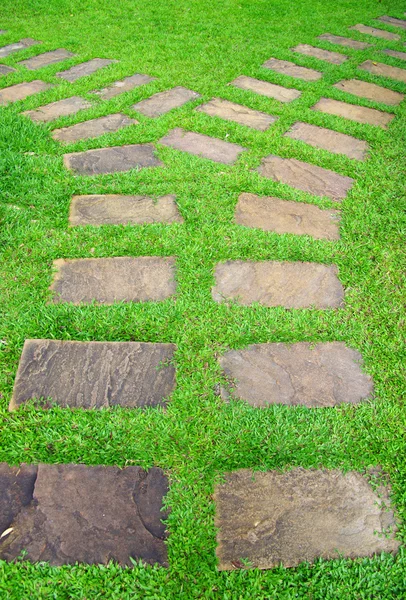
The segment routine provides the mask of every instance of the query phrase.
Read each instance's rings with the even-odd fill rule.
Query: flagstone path
[[[357,139],[351,136],[328,129],[302,122],[298,122],[293,124],[290,130],[283,135],[292,139],[303,141],[312,146],[326,150],[333,153],[344,154],[353,159],[363,160],[366,156],[369,147],[367,142]]]
[[[30,38],[24,38],[18,42],[7,45],[0,48],[0,58],[6,57],[14,53],[19,51],[41,43],[41,42],[35,40]]]
[[[370,44],[341,36],[335,35],[328,33],[326,33],[319,36],[318,35],[318,39],[329,42],[333,44],[351,48],[357,50],[362,50],[372,46]]]
[[[130,118],[123,114],[119,113],[97,118],[68,127],[53,130],[52,135],[53,139],[66,144],[75,142],[82,139],[95,138],[110,132],[115,132],[121,129],[129,126],[138,124],[138,121]]]
[[[388,40],[398,41],[402,38],[397,34],[391,33],[385,30],[375,28],[363,25],[364,24],[359,24],[349,28],[351,30],[357,31],[361,33],[366,34],[371,36]]]
[[[302,67],[291,62],[274,58],[271,58],[262,65],[265,69],[266,68],[270,69],[281,74],[287,75],[296,78],[302,79],[306,81],[317,81],[322,77],[322,73],[313,69]]]
[[[29,59],[21,61],[17,64],[24,66],[30,70],[37,70],[44,67],[64,61],[75,56],[74,54],[64,49],[60,49],[48,52],[41,54]]]
[[[119,62],[116,60],[95,58],[84,63],[78,64],[65,71],[57,73],[56,76],[70,82],[73,82],[82,77],[88,76],[94,73],[100,69],[105,67],[113,63]]]
[[[164,164],[154,155],[155,147],[151,144],[137,144],[133,145],[104,148],[75,153],[65,154],[63,158],[65,167],[80,175],[90,175],[105,174],[117,172],[122,172],[137,168],[137,169],[160,166]]]
[[[214,116],[231,121],[262,131],[267,130],[278,118],[262,112],[225,100],[216,98],[196,108],[197,111],[202,112],[210,116]]]
[[[339,65],[345,62],[348,57],[342,54],[336,52],[330,51],[315,47],[305,44],[300,44],[292,49],[292,51],[295,52],[334,64]]]
[[[182,106],[188,102],[195,99],[200,98],[200,95],[192,91],[180,86],[158,93],[132,106],[133,110],[151,118],[156,118],[174,109]]]
[[[253,92],[257,94],[272,98],[284,103],[293,101],[301,96],[301,91],[292,88],[288,88],[250,77],[244,76],[240,76],[233,81],[232,81],[230,85],[237,87],[241,89]]]
[[[26,111],[22,113],[30,118],[34,121],[47,122],[54,120],[60,117],[67,116],[75,114],[81,110],[84,110],[92,106],[90,102],[78,96],[74,96],[62,100],[51,103],[34,110]]]
[[[49,89],[54,86],[53,85],[39,80],[35,80],[30,82],[25,82],[11,86],[7,88],[3,88],[0,92],[0,105],[6,104],[10,102],[14,102],[25,99],[27,97]]]
[[[322,98],[311,108],[314,110],[329,114],[338,116],[361,123],[378,126],[386,130],[388,125],[394,118],[394,114],[384,112],[372,108],[349,104],[348,103],[328,98]]]

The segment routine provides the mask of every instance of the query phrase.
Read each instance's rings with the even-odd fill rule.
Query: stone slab
[[[338,279],[336,267],[316,263],[267,261],[257,262],[235,260],[217,264],[215,271],[216,284],[212,289],[212,297],[214,301],[219,302],[233,300],[242,305],[250,305],[254,303],[259,303],[267,307],[282,306],[286,308],[308,308],[313,307],[321,309],[343,307],[344,289]]]
[[[295,344],[273,343],[252,345],[242,350],[231,350],[221,357],[219,361],[229,385],[229,389],[222,389],[222,395],[225,400],[232,396],[243,400],[256,407],[265,407],[270,405],[279,404],[292,406],[301,405],[311,408],[330,407],[346,403],[356,404],[370,397],[373,391],[373,383],[371,377],[363,373],[360,367],[363,359],[359,353],[340,342],[333,342],[313,344],[301,342]]]
[[[106,174],[118,172],[124,172],[133,169],[139,169],[160,166],[164,164],[154,155],[155,147],[151,144],[139,144],[137,145],[130,145],[104,148],[75,153],[65,154],[63,157],[65,167],[80,175],[91,175]]]
[[[406,83],[406,70],[401,68],[396,67],[382,63],[378,63],[368,60],[357,67],[372,74],[385,77],[391,79]]]
[[[372,46],[370,44],[341,36],[335,35],[328,33],[326,33],[319,36],[318,35],[318,39],[332,43],[338,45],[351,48],[357,50],[362,50]]]
[[[96,58],[86,62],[76,65],[65,71],[57,73],[56,76],[70,82],[73,82],[82,77],[91,75],[100,69],[105,67],[113,63],[116,63],[120,61],[109,59],[104,59]]]
[[[108,100],[120,94],[133,90],[133,89],[146,84],[157,79],[157,78],[146,75],[137,73],[131,76],[127,77],[122,80],[115,82],[106,88],[100,90],[96,90],[91,93],[96,94],[104,100]]]
[[[215,98],[210,101],[196,108],[197,111],[202,112],[208,115],[231,121],[262,131],[266,130],[279,118],[270,115],[266,113],[249,108],[223,99]]]
[[[322,210],[316,206],[297,202],[288,201],[273,197],[260,197],[254,194],[244,193],[239,196],[235,217],[236,223],[247,227],[258,228],[267,231],[273,231],[279,234],[288,233],[298,235],[308,235],[318,239],[339,240],[339,212],[334,210]]]
[[[379,17],[379,19],[378,20],[384,23],[390,24],[390,25],[404,29],[406,29],[406,20],[404,20],[388,16],[384,15],[386,16]]]
[[[23,464],[18,467],[11,467],[5,463],[0,463],[0,553],[1,551],[1,545],[4,539],[8,534],[3,535],[11,526],[15,518],[25,505],[26,506],[32,501],[34,486],[37,475],[37,467],[33,465],[29,465]]]
[[[296,159],[278,157],[280,156],[270,155],[263,159],[258,171],[261,175],[274,181],[282,183],[317,196],[326,196],[338,202],[344,199],[351,188],[354,182],[352,178],[340,175],[334,172]]]
[[[379,102],[389,105],[397,105],[404,100],[404,95],[395,91],[370,83],[361,80],[353,79],[341,81],[332,86],[341,91],[352,94],[358,97],[365,98],[372,101]]]
[[[384,52],[384,53],[392,57],[402,60],[406,60],[406,52],[396,51],[388,49],[386,49],[382,51]]]
[[[224,483],[217,484],[214,495],[216,505],[217,549],[220,570],[230,570],[244,567],[243,560],[247,560],[253,568],[266,569],[277,567],[281,564],[285,567],[295,567],[304,561],[313,562],[320,558],[329,559],[367,557],[384,552],[396,552],[401,544],[393,538],[397,529],[395,516],[391,506],[388,488],[383,486],[375,492],[364,475],[356,472],[343,473],[337,470],[308,470],[296,468],[284,473],[277,471],[259,472],[243,469],[226,474]],[[385,533],[391,526],[394,531],[386,538]]]
[[[133,105],[132,109],[148,117],[155,118],[160,116],[176,108],[178,108],[190,101],[201,97],[200,94],[180,86],[156,94]]]
[[[321,60],[331,63],[331,64],[340,65],[346,61],[348,57],[342,54],[335,52],[325,50],[320,48],[305,44],[300,44],[293,48],[292,47],[292,51]]]
[[[267,68],[284,75],[287,75],[291,77],[302,79],[306,81],[316,81],[320,79],[323,75],[321,72],[311,69],[300,66],[294,63],[288,61],[271,58],[262,65],[265,68]]]
[[[92,138],[96,138],[108,133],[115,132],[123,128],[133,125],[138,124],[138,121],[130,118],[123,114],[119,113],[94,119],[59,129],[55,129],[52,133],[53,139],[63,143],[72,143],[79,140]]]
[[[7,30],[0,30],[0,35],[6,34],[7,32]]]
[[[382,127],[383,129],[387,129],[388,124],[392,121],[395,115],[390,113],[383,112],[375,109],[346,103],[328,98],[321,98],[312,108],[312,110],[317,110],[324,113],[341,117],[361,123]]]
[[[53,51],[52,51],[41,54],[20,62],[17,64],[25,66],[28,70],[35,70],[51,65],[61,62],[76,55],[64,49],[58,49]]]
[[[359,32],[365,34],[379,38],[388,40],[392,40],[397,41],[401,39],[399,35],[391,33],[385,30],[379,29],[361,24],[358,24],[348,29],[354,30]]]
[[[33,110],[23,112],[24,115],[37,122],[49,122],[58,118],[75,114],[81,110],[85,110],[93,105],[83,98],[76,96],[63,99],[46,105]]]
[[[47,90],[54,86],[51,84],[38,80],[30,82],[25,82],[8,87],[0,90],[0,105],[4,105],[10,102],[14,102],[25,99],[30,96]]]
[[[239,156],[246,148],[236,144],[201,134],[184,130],[180,128],[175,128],[158,142],[162,144],[176,149],[182,151],[217,162],[225,164],[232,164],[237,160]]]
[[[324,128],[302,122],[296,122],[284,136],[289,137],[293,139],[302,141],[312,146],[326,150],[333,153],[343,154],[352,159],[363,160],[366,156],[369,149],[368,143],[348,135]]]
[[[230,85],[261,95],[272,98],[284,103],[290,102],[302,96],[300,91],[292,88],[288,88],[268,82],[245,76],[240,76],[233,81],[232,81]]]
[[[0,65],[0,75],[6,75],[12,72],[16,72],[16,69],[13,68],[6,65]]]
[[[17,42],[1,47],[0,48],[0,58],[6,57],[13,53],[30,47],[42,43],[39,41],[37,41],[30,38],[26,38]]]
[[[105,564],[112,560],[124,566],[132,566],[131,558],[151,564],[157,563],[168,566],[165,542],[166,532],[162,520],[167,518],[168,514],[162,510],[164,497],[168,491],[168,480],[160,468],[152,468],[147,472],[136,466],[129,466],[123,469],[113,466],[88,466],[81,464],[65,464],[53,465],[39,464],[32,502],[21,510],[13,522],[13,530],[0,545],[0,557],[6,561],[16,560],[24,549],[27,554],[24,558],[32,562],[46,561],[55,566],[78,563]]]
[[[98,226],[106,224],[114,225],[123,224],[146,224],[163,222],[164,223],[182,223],[183,221],[176,204],[176,197],[172,195],[163,196],[156,199],[144,196],[106,195],[73,196],[70,211],[69,220],[70,226],[78,226],[89,225]]]

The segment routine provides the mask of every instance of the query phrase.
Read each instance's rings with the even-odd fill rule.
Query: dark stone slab
[[[226,474],[224,483],[216,485],[214,497],[216,503],[217,551],[220,571],[244,567],[243,560],[248,560],[252,567],[263,569],[277,567],[281,564],[285,567],[295,567],[304,561],[313,562],[319,558],[328,559],[367,557],[384,552],[396,552],[401,544],[393,538],[397,530],[395,516],[391,507],[388,487],[381,486],[376,492],[365,477],[356,472],[342,473],[336,470],[308,470],[297,468],[284,473],[277,471],[259,472],[243,469]],[[391,533],[386,537],[386,531],[392,527]]]
[[[374,75],[382,76],[391,79],[406,83],[406,70],[404,69],[381,63],[377,63],[370,60],[368,60],[357,67],[368,72]]]
[[[103,148],[89,151],[65,154],[63,158],[65,167],[80,175],[89,175],[106,174],[150,167],[163,166],[163,164],[154,154],[155,147],[151,144],[140,144],[136,145],[131,145]]]
[[[348,29],[354,30],[359,32],[365,34],[379,38],[388,40],[392,40],[396,41],[401,39],[398,34],[394,34],[384,30],[375,28],[361,24],[358,24]]]
[[[50,465],[40,464],[34,490],[34,501],[20,512],[13,523],[13,530],[0,547],[0,558],[10,561],[17,559],[23,550],[27,551],[26,559],[32,562],[46,561],[55,566],[78,563],[106,564],[111,560],[127,566],[132,566],[131,558],[151,564],[158,563],[167,567],[166,535],[165,528],[161,521],[169,516],[162,509],[164,497],[168,490],[168,480],[161,469],[153,468],[147,472],[136,466],[130,466],[123,469],[111,466],[61,465]]]
[[[279,234],[289,233],[297,235],[308,235],[318,239],[339,240],[339,212],[334,210],[323,210],[313,205],[288,201],[273,197],[261,197],[248,193],[244,193],[239,196],[235,218],[237,224],[269,231],[273,231]]]
[[[130,118],[123,114],[118,113],[94,119],[81,123],[76,124],[72,126],[53,130],[52,135],[53,139],[63,143],[72,143],[79,140],[99,137],[105,134],[118,131],[120,129],[133,125],[138,124],[138,121]]]
[[[402,60],[406,60],[406,52],[396,51],[388,49],[386,49],[382,51],[384,52],[384,53],[392,57]]]
[[[212,289],[212,296],[214,301],[218,302],[233,300],[242,305],[250,305],[257,302],[265,306],[282,306],[286,308],[334,308],[343,306],[344,290],[337,276],[337,267],[315,263],[266,261],[262,262],[254,262],[235,260],[217,264],[215,271],[216,284]]]
[[[30,38],[25,38],[16,43],[12,43],[6,46],[0,47],[0,58],[6,57],[11,54],[18,51],[23,50],[30,47],[42,43],[39,41],[37,41]]]
[[[365,98],[372,101],[384,103],[390,105],[397,105],[404,100],[404,95],[384,87],[379,86],[375,84],[355,79],[345,80],[339,82],[334,85],[335,88],[341,91],[352,94],[358,97]]]
[[[25,99],[30,96],[49,89],[54,86],[51,84],[38,80],[30,82],[25,82],[8,87],[0,90],[0,105],[4,105],[10,102],[14,102]]]
[[[12,72],[16,72],[16,69],[13,68],[5,65],[0,65],[0,75],[6,75]]]
[[[200,94],[180,86],[158,93],[133,105],[132,109],[146,116],[153,118],[158,117],[174,109],[182,106],[188,102],[195,99],[200,98]]]
[[[56,119],[60,117],[67,116],[75,114],[81,110],[84,110],[91,107],[91,103],[82,98],[77,96],[74,96],[69,98],[63,99],[38,108],[34,110],[26,111],[22,113],[34,121],[43,122],[48,122]]]
[[[0,553],[2,544],[11,532],[9,531],[14,520],[20,511],[32,501],[34,486],[37,474],[37,467],[33,465],[29,465],[23,464],[19,467],[11,467],[4,463],[0,463]]]
[[[261,95],[272,98],[284,103],[293,101],[294,100],[301,96],[301,92],[292,88],[288,88],[250,77],[245,76],[241,76],[232,81],[230,85]]]
[[[378,18],[378,20],[384,23],[386,23],[390,25],[404,29],[406,29],[406,20],[404,20],[388,16],[383,16]]]
[[[115,82],[108,87],[101,90],[96,90],[92,92],[96,94],[106,101],[122,93],[130,91],[137,87],[144,85],[150,82],[155,80],[157,78],[137,73],[131,76],[127,77],[122,80]]]
[[[217,162],[227,164],[233,164],[241,153],[247,149],[239,145],[201,134],[184,130],[180,128],[176,128],[171,131],[163,138],[158,142],[164,145],[202,157]]]
[[[222,99],[216,98],[196,108],[197,111],[213,116],[238,123],[261,131],[267,130],[271,124],[275,122],[278,118],[268,114]]]
[[[391,122],[395,115],[390,113],[383,112],[375,109],[350,104],[328,98],[321,98],[312,108],[312,110],[317,110],[324,113],[341,117],[361,123],[382,127],[383,129],[387,129],[387,125]]]
[[[349,177],[340,175],[332,171],[295,159],[281,157],[273,155],[269,155],[263,159],[258,171],[261,175],[274,181],[289,185],[293,187],[317,196],[326,196],[335,201],[340,201],[346,197],[347,193],[351,188],[353,184],[353,179]]]
[[[54,64],[61,62],[76,55],[64,49],[60,49],[48,52],[47,52],[17,63],[24,66],[30,70],[35,70]]]
[[[295,52],[334,64],[339,65],[345,62],[348,57],[336,52],[328,51],[320,48],[305,44],[300,44],[293,48],[292,47],[292,51]]]
[[[263,67],[268,68],[281,74],[296,78],[302,79],[306,81],[316,81],[320,79],[323,74],[318,71],[300,66],[294,63],[288,61],[271,58],[262,65]]]
[[[300,140],[312,146],[326,150],[333,153],[343,154],[353,159],[362,160],[365,158],[369,148],[367,142],[358,139],[351,136],[328,129],[302,122],[296,122],[284,136],[289,137],[296,140]]]
[[[354,40],[353,39],[327,33],[318,36],[318,39],[329,42],[333,44],[351,48],[357,50],[362,50],[372,46],[370,44]]]
[[[86,62],[76,65],[65,71],[57,73],[56,76],[68,81],[73,82],[82,77],[91,75],[92,74],[100,69],[105,67],[113,63],[116,63],[120,61],[109,59],[104,59],[96,58]]]
[[[370,397],[373,391],[373,383],[371,377],[363,373],[360,367],[363,359],[359,353],[340,342],[319,343],[315,345],[303,342],[290,345],[281,343],[256,344],[241,350],[231,350],[221,357],[219,361],[227,379],[230,383],[230,389],[222,389],[223,399],[228,399],[230,391],[232,396],[245,400],[251,405],[257,407],[264,407],[275,404],[290,405],[303,405],[309,407],[330,407],[345,403],[358,403]]]
[[[63,407],[91,409],[105,408],[118,405],[129,408],[155,406],[162,406],[175,388],[175,369],[172,364],[175,348],[173,344],[126,342],[88,342],[45,340],[26,340],[20,360],[9,410],[14,410],[27,401],[33,399],[51,399],[53,403]],[[45,403],[44,408],[50,408],[49,403]]]

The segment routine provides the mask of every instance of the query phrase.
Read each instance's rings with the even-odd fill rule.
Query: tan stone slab
[[[72,126],[53,130],[52,135],[53,139],[63,143],[71,143],[83,139],[96,138],[108,133],[115,132],[123,128],[133,125],[138,124],[138,121],[130,118],[123,114],[119,113],[94,119],[81,123],[76,124]]]
[[[333,153],[343,154],[352,159],[363,160],[366,156],[370,146],[365,141],[328,129],[302,122],[296,122],[287,133],[284,134],[284,137],[289,137],[293,139],[302,141],[312,146],[326,150]]]
[[[328,51],[320,48],[305,44],[300,44],[293,48],[292,47],[292,51],[295,52],[334,64],[339,65],[345,62],[348,57],[336,52]]]
[[[106,88],[100,90],[96,90],[92,92],[96,94],[105,100],[108,100],[122,93],[133,90],[135,88],[146,84],[150,82],[155,80],[157,78],[146,75],[137,73],[131,76],[127,77],[122,80],[115,82]]]
[[[34,110],[26,111],[22,113],[34,121],[43,122],[48,122],[58,118],[75,114],[81,110],[85,110],[93,105],[82,97],[74,96],[69,98],[63,99],[38,108]]]
[[[73,82],[82,77],[91,75],[100,69],[105,67],[113,63],[116,63],[120,61],[109,59],[104,59],[96,58],[86,62],[76,65],[65,71],[57,73],[56,76],[70,82]]]
[[[316,206],[297,202],[286,201],[275,197],[260,197],[254,194],[242,193],[237,203],[235,217],[236,223],[248,227],[259,228],[266,231],[273,231],[279,234],[289,233],[297,235],[308,235],[318,239],[339,240],[339,212],[334,210],[322,210]]]
[[[0,75],[6,75],[12,72],[16,72],[16,69],[13,68],[5,65],[0,65]]]
[[[37,41],[30,38],[26,38],[17,42],[1,47],[0,48],[0,58],[6,57],[13,53],[41,43],[40,41]]]
[[[124,172],[133,169],[140,169],[164,165],[154,154],[155,149],[152,144],[139,144],[137,145],[132,145],[112,147],[67,154],[63,156],[64,164],[67,169],[71,170],[80,175],[89,175],[106,174],[118,172]]]
[[[268,307],[281,306],[288,308],[335,308],[343,306],[344,290],[337,276],[337,267],[315,263],[266,261],[258,262],[235,260],[217,264],[215,271],[216,284],[212,289],[212,297],[214,301],[219,302],[233,300],[242,305],[250,305],[256,302]]]
[[[54,64],[61,62],[76,55],[64,49],[59,49],[53,51],[47,52],[22,61],[17,64],[25,66],[28,70],[35,70]]]
[[[388,124],[392,121],[395,115],[370,108],[346,103],[328,98],[321,98],[312,108],[312,110],[317,110],[324,113],[341,117],[361,123],[382,127],[383,129],[387,129]]]
[[[167,223],[182,223],[183,221],[176,204],[176,197],[172,195],[163,196],[156,199],[144,196],[106,195],[73,196],[70,211],[69,220],[70,226],[78,226],[89,225],[98,226],[106,224],[141,224],[162,222]]]
[[[47,90],[54,86],[39,80],[36,80],[31,82],[25,82],[8,87],[0,90],[0,105],[4,105],[10,102],[14,102],[25,99],[30,96]]]
[[[394,40],[396,41],[401,39],[399,35],[391,33],[385,30],[375,28],[363,25],[364,24],[358,24],[348,29],[354,30],[359,32],[365,34],[379,38],[389,40]]]
[[[236,144],[201,134],[184,130],[180,128],[175,128],[159,141],[161,144],[183,151],[217,162],[227,164],[233,164],[241,153],[247,149]]]
[[[285,567],[294,567],[305,561],[312,563],[320,558],[329,559],[367,557],[384,552],[397,552],[401,544],[394,539],[397,530],[394,512],[391,506],[388,487],[381,486],[375,492],[367,479],[357,472],[342,473],[337,470],[308,470],[296,468],[284,473],[277,471],[259,472],[243,469],[226,474],[224,483],[217,484],[214,495],[216,504],[217,552],[220,570],[231,570],[245,567],[242,561],[247,560],[252,567],[266,569],[277,567],[281,564]]]
[[[241,399],[256,407],[264,407],[275,404],[290,405],[303,405],[311,408],[330,407],[346,403],[358,403],[371,397],[373,390],[372,378],[361,371],[362,358],[359,353],[340,342],[333,342],[313,344],[302,342],[290,345],[279,343],[255,344],[241,350],[231,350],[218,359],[230,386],[222,389],[222,396],[226,401],[230,396]]]
[[[175,346],[170,344],[131,342],[89,342],[46,340],[26,340],[19,365],[9,409],[14,410],[27,401],[34,399],[50,399],[59,406],[75,408],[105,408],[118,405],[130,408],[163,405],[165,399],[169,397],[175,387],[175,369],[173,365]],[[48,402],[44,408],[51,407]]]
[[[160,116],[174,109],[182,106],[188,102],[195,99],[200,98],[200,94],[180,86],[158,93],[133,105],[132,109],[148,117],[155,118]]]
[[[284,103],[293,101],[301,96],[301,91],[292,88],[288,88],[250,77],[245,76],[241,76],[232,81],[230,85],[261,95],[272,98]]]
[[[320,79],[323,75],[321,72],[311,69],[300,66],[294,63],[288,61],[271,58],[262,65],[263,67],[268,68],[281,74],[287,75],[291,77],[302,79],[306,81],[316,81]]]
[[[382,76],[388,78],[402,82],[406,84],[406,70],[404,69],[381,63],[377,63],[370,60],[368,60],[357,67],[368,72],[374,75]]]
[[[398,105],[404,99],[404,95],[395,91],[379,86],[375,84],[355,79],[341,81],[332,86],[341,91],[352,94],[358,97],[365,98],[372,101],[379,102],[389,105]]]
[[[396,51],[388,49],[386,49],[382,51],[384,52],[384,53],[392,57],[402,60],[406,60],[406,52]]]
[[[341,36],[335,35],[328,33],[326,33],[319,36],[318,35],[318,39],[332,43],[338,45],[351,48],[357,50],[362,50],[372,46],[372,45],[367,43],[355,40]]]
[[[384,23],[390,24],[390,25],[404,29],[406,29],[406,20],[404,20],[388,16],[383,16],[378,18],[378,20]]]
[[[223,119],[231,121],[262,131],[267,130],[278,118],[263,112],[251,109],[245,106],[241,105],[222,99],[215,98],[210,101],[196,108],[197,111]]]

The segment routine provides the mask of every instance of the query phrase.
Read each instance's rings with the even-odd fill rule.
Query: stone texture
[[[338,116],[361,123],[382,127],[383,129],[387,129],[387,125],[391,122],[395,115],[370,108],[350,104],[328,98],[321,98],[312,108],[313,110],[317,110],[327,114]]]
[[[229,383],[232,396],[244,400],[254,407],[264,407],[275,404],[290,405],[303,405],[309,407],[330,407],[345,403],[358,403],[370,397],[373,391],[372,378],[361,371],[362,358],[359,353],[340,342],[319,343],[314,345],[302,342],[294,344],[273,343],[252,345],[242,350],[231,350],[221,357],[219,362]],[[222,392],[223,399],[228,399],[229,391],[224,388]]]
[[[217,551],[220,571],[243,567],[242,559],[247,559],[254,568],[267,569],[279,566],[294,567],[304,561],[313,562],[318,558],[329,559],[366,557],[383,552],[396,552],[401,544],[394,539],[394,532],[388,538],[384,535],[389,526],[397,531],[394,513],[390,506],[389,490],[383,486],[376,492],[360,473],[350,472],[344,474],[337,470],[308,470],[297,468],[284,473],[276,471],[254,472],[245,468],[225,475],[225,482],[216,486],[214,497],[216,503]]]
[[[196,108],[197,111],[202,112],[210,116],[214,116],[256,129],[262,131],[267,130],[271,124],[275,122],[278,118],[268,114],[222,99],[216,98]]]
[[[344,290],[338,278],[336,267],[316,263],[267,261],[261,262],[254,262],[235,260],[217,264],[215,271],[216,284],[212,290],[213,301],[235,300],[242,305],[249,305],[256,302],[268,307],[281,306],[288,308],[334,308],[343,306]]]
[[[340,212],[332,210],[323,210],[313,205],[288,201],[273,197],[259,197],[254,194],[244,193],[239,196],[235,218],[237,224],[261,229],[267,231],[273,231],[279,234],[288,233],[299,235],[308,235],[318,239],[336,240],[340,238],[338,225]]]
[[[25,99],[30,96],[49,89],[54,86],[50,84],[39,80],[37,80],[30,82],[25,82],[8,87],[0,90],[0,105],[4,105],[10,102],[14,102]]]
[[[406,29],[406,20],[404,20],[388,16],[383,16],[378,18],[378,20],[384,23],[390,24],[390,25],[404,29]]]
[[[77,96],[74,96],[69,98],[63,99],[38,108],[34,110],[26,111],[22,113],[34,121],[43,122],[49,122],[58,118],[75,114],[81,110],[84,110],[91,107],[91,103],[82,98]]]
[[[375,84],[355,79],[341,81],[332,86],[341,91],[352,94],[358,97],[365,98],[372,101],[384,103],[390,105],[398,105],[404,99],[404,95],[384,87],[379,86]]]
[[[5,463],[0,463],[0,553],[1,551],[1,544],[8,534],[1,537],[3,533],[9,529],[19,512],[32,501],[34,486],[37,474],[37,467],[33,465],[29,465],[23,464],[19,467],[11,467]]]
[[[389,40],[396,40],[396,41],[401,39],[399,35],[391,33],[387,31],[380,29],[375,28],[361,24],[358,24],[348,29],[354,30],[364,34],[370,35],[379,38]]]
[[[90,75],[102,68],[103,68],[113,63],[116,63],[120,61],[109,59],[104,59],[96,58],[86,62],[76,65],[65,71],[57,73],[56,76],[68,81],[73,82],[82,77]]]
[[[232,81],[230,85],[261,95],[272,98],[284,103],[290,102],[300,97],[301,93],[300,91],[292,88],[288,88],[268,82],[245,76],[241,76]]]
[[[402,82],[406,84],[406,70],[404,69],[381,63],[377,63],[370,60],[368,60],[357,67],[368,72],[374,75],[382,76],[388,78]]]
[[[9,409],[14,410],[27,401],[33,399],[50,399],[59,406],[73,408],[96,409],[119,405],[129,408],[155,406],[162,406],[175,387],[175,369],[172,364],[175,348],[174,344],[163,344],[131,342],[89,342],[46,340],[26,340],[24,346],[17,373]],[[45,404],[44,408],[49,408],[49,404]]]
[[[106,174],[150,167],[163,166],[163,164],[154,154],[155,147],[151,144],[140,144],[134,145],[111,147],[66,154],[63,157],[65,167],[80,175],[91,175]]]
[[[143,257],[126,257],[104,258],[74,259],[69,260],[59,259],[53,262],[57,271],[50,289],[54,292],[53,302],[89,303],[94,301],[101,304],[111,304],[122,301],[129,302],[163,301],[175,293],[176,289],[176,283],[174,278],[175,268],[175,259],[171,257],[141,256]]]
[[[61,62],[76,55],[64,49],[60,49],[48,52],[47,52],[22,61],[17,63],[24,66],[30,70],[35,70],[54,64]]]
[[[334,201],[340,201],[346,197],[347,193],[351,188],[353,184],[353,179],[349,177],[340,175],[332,171],[295,159],[281,157],[273,155],[269,155],[263,159],[258,171],[261,175],[274,181],[289,185],[293,187],[317,196],[326,196],[330,198]]]
[[[6,57],[13,53],[41,43],[41,42],[34,40],[30,38],[25,38],[16,43],[12,43],[6,46],[0,47],[0,58]]]
[[[127,77],[122,80],[115,82],[108,87],[101,90],[96,90],[92,92],[98,95],[104,100],[108,100],[122,93],[130,91],[139,86],[144,85],[150,82],[155,80],[157,78],[137,73],[131,76]]]
[[[331,33],[326,33],[319,36],[318,35],[318,39],[332,43],[338,45],[351,48],[357,50],[362,50],[372,46],[371,44],[336,35],[330,34]]]
[[[363,160],[368,152],[369,146],[366,142],[345,134],[328,129],[302,122],[296,122],[284,136],[289,137],[296,140],[300,140],[312,146],[326,150],[333,153],[343,154],[353,159]]]
[[[388,49],[386,49],[382,51],[384,52],[384,53],[392,57],[402,60],[406,60],[406,52],[396,51]]]
[[[120,129],[133,125],[138,124],[138,121],[130,118],[123,114],[118,113],[98,118],[59,129],[55,129],[52,133],[53,139],[63,143],[72,143],[79,140],[99,137],[105,134],[118,131]]]
[[[16,69],[13,68],[5,65],[0,65],[0,75],[6,75],[12,72],[16,72]]]
[[[159,141],[161,144],[183,151],[217,162],[227,164],[233,164],[241,153],[247,149],[239,145],[201,134],[184,130],[180,128],[175,128]]]
[[[322,77],[322,73],[318,71],[300,66],[294,63],[288,61],[271,58],[262,65],[263,67],[268,68],[284,75],[287,75],[291,77],[302,79],[306,81],[314,81],[318,80]]]
[[[174,109],[182,106],[188,102],[195,99],[200,98],[200,94],[180,86],[156,94],[133,105],[132,109],[148,117],[155,118],[160,116]]]
[[[85,196],[74,196],[71,205],[69,220],[71,226],[96,225],[111,224],[115,225],[156,223],[161,222],[166,223],[183,222],[175,201],[176,197],[172,195],[163,196],[157,199],[144,196],[106,195],[87,195]]]
[[[300,44],[293,48],[292,47],[292,51],[321,60],[326,61],[332,64],[340,65],[346,61],[348,57],[342,54],[335,52],[325,50],[320,48],[305,44]]]
[[[162,511],[163,497],[168,493],[168,481],[162,469],[152,468],[147,472],[134,465],[122,469],[112,466],[93,466],[67,464],[51,465],[39,464],[33,495],[33,501],[21,511],[13,522],[13,530],[0,545],[0,558],[10,561],[17,559],[23,549],[27,551],[26,559],[32,562],[46,561],[55,566],[79,563],[106,564],[111,560],[127,566],[132,566],[130,558],[151,564],[158,563],[167,567],[166,535],[165,528],[161,521],[167,518],[167,513]]]

